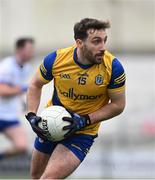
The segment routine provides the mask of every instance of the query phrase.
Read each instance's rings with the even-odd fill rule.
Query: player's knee
[[[22,152],[26,152],[27,150],[28,149],[26,144],[22,144],[17,146],[18,151]]]
[[[24,152],[23,153],[27,151],[28,150],[28,146],[27,142],[19,142],[21,141],[15,143],[15,145],[16,149],[20,152]]]
[[[40,179],[61,179],[65,177],[61,177],[60,173],[61,172],[56,170],[54,171],[48,172],[44,172]]]
[[[31,171],[31,179],[40,179],[40,175],[41,177],[40,173],[39,173],[36,171]]]
[[[42,175],[42,171],[38,170],[38,168],[37,167],[33,168],[32,169],[32,165],[31,168],[30,173],[31,179],[40,179],[40,178]]]

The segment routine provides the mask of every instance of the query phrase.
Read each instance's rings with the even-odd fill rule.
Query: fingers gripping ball
[[[61,119],[64,117],[71,117],[71,116],[65,108],[60,106],[51,106],[45,109],[41,112],[40,117],[42,118],[41,122],[39,122],[38,126],[42,129],[47,133],[48,140],[55,141],[59,141],[63,139],[64,139],[64,135],[70,130],[63,130],[63,127],[69,125],[70,123]]]

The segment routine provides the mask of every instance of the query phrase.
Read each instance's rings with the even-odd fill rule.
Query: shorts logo
[[[39,140],[39,142],[42,143],[44,143],[44,139],[43,141],[40,137]]]
[[[95,78],[95,83],[96,85],[100,85],[103,84],[103,76],[100,74],[98,74]]]

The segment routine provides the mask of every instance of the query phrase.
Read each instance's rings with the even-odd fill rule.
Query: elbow
[[[120,114],[124,111],[125,107],[125,102],[120,102],[122,103],[114,103],[115,114],[116,116]]]
[[[123,113],[123,112],[125,108],[126,107],[122,108],[119,108],[117,112],[118,112],[118,115],[122,113]]]
[[[125,107],[125,103],[122,104],[120,105],[121,104],[117,105],[117,111],[118,115],[122,113],[124,111]]]

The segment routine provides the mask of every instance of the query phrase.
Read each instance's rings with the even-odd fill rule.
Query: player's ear
[[[83,44],[83,41],[80,39],[76,39],[76,44],[78,48],[82,48]]]

